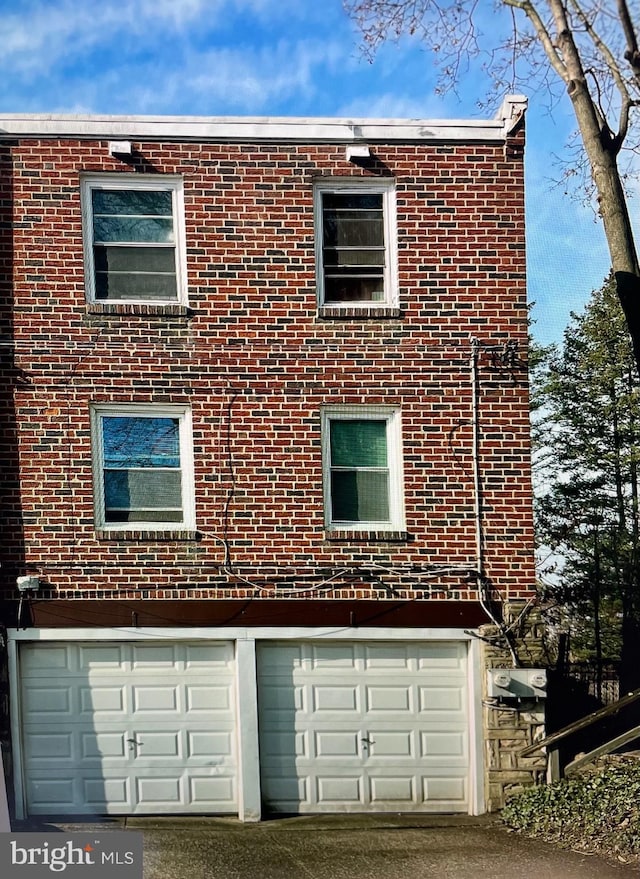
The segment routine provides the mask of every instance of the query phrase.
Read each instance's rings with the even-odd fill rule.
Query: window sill
[[[94,315],[107,315],[109,314],[131,316],[131,315],[148,316],[156,315],[163,316],[186,316],[189,311],[188,307],[184,305],[176,303],[138,303],[95,302],[87,304],[87,313]]]
[[[122,541],[126,542],[147,541],[165,541],[169,542],[194,541],[198,540],[200,536],[198,532],[194,530],[177,530],[125,529],[120,530],[114,529],[96,529],[96,539],[104,541]]]
[[[354,306],[329,306],[325,305],[318,308],[318,317],[322,319],[365,319],[400,318],[404,315],[400,308],[386,305]]]
[[[367,530],[359,530],[337,529],[335,530],[326,530],[324,536],[325,540],[333,542],[354,542],[358,541],[381,542],[407,542],[411,537],[407,531],[397,530],[393,531]]]

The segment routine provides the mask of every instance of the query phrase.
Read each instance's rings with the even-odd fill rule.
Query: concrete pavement
[[[256,824],[243,824],[232,818],[135,818],[107,820],[97,823],[28,822],[13,830],[83,831],[113,829],[143,830],[144,836],[144,879],[468,879],[477,875],[487,879],[633,879],[640,877],[640,865],[622,865],[593,856],[567,851],[508,832],[496,817],[402,815],[301,816],[277,819]]]

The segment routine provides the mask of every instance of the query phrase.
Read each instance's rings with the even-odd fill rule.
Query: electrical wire
[[[400,578],[410,576],[420,579],[441,579],[448,576],[467,576],[476,579],[478,599],[487,616],[500,632],[500,637],[506,641],[515,666],[519,664],[509,637],[529,609],[533,598],[509,627],[497,620],[490,607],[489,584],[484,575],[484,539],[482,523],[482,487],[480,474],[478,397],[479,391],[478,362],[481,351],[489,352],[494,367],[514,369],[519,363],[516,356],[517,343],[510,339],[502,345],[489,345],[473,338],[471,342],[472,427],[473,445],[472,451],[475,505],[476,559],[474,563],[405,564],[406,566],[374,563],[367,567],[352,567],[325,572],[319,582],[285,587],[276,581],[283,576],[277,573],[261,582],[240,573],[233,563],[229,536],[231,509],[237,490],[237,482],[232,443],[233,406],[238,396],[246,391],[228,385],[217,390],[231,395],[227,404],[226,431],[226,452],[230,483],[223,510],[223,535],[216,538],[224,548],[224,564],[196,562],[173,562],[175,568],[192,567],[202,570],[209,568],[254,590],[256,594],[300,595],[334,589],[341,578],[350,578],[350,586],[354,580],[369,578],[380,573]],[[78,387],[78,369],[96,351],[99,341],[104,334],[100,328],[90,343],[83,344],[86,352],[67,373],[66,388],[74,378],[74,388]],[[118,349],[138,353],[142,350],[156,353],[159,345],[119,345],[105,339],[111,353]],[[426,346],[416,343],[402,347],[413,347],[423,353],[427,350],[443,352],[445,345]],[[256,387],[255,383],[248,383],[247,391],[274,393],[274,385]],[[93,567],[90,563],[60,563],[68,569]],[[300,566],[293,565],[295,582],[300,583],[307,579],[301,574]],[[392,587],[378,578],[379,587],[392,594],[398,594]],[[179,587],[194,589],[225,588],[220,585],[204,584],[200,586]],[[74,348],[74,342],[60,341],[61,348]],[[199,349],[191,343],[188,349],[189,356]],[[93,565],[98,569],[109,567],[104,563],[98,562]],[[265,346],[263,350],[273,353],[274,345]],[[285,346],[280,347],[284,356],[290,350]],[[450,345],[445,349],[459,351],[459,347]],[[210,354],[212,349],[210,345],[202,349]],[[282,566],[275,566],[277,571],[287,570]],[[252,343],[252,354],[259,348]],[[123,567],[118,563],[113,563],[112,568]],[[82,346],[75,344],[75,350]]]

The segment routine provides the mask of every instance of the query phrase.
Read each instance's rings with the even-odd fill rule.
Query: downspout
[[[508,630],[494,615],[485,596],[484,554],[482,489],[480,462],[479,406],[479,380],[478,365],[480,344],[477,338],[471,338],[471,357],[470,361],[472,404],[472,446],[474,497],[475,534],[476,544],[476,578],[478,599],[482,608],[492,623],[498,630],[504,639],[511,656],[514,668],[521,666],[517,655],[509,637]]]
[[[478,398],[479,389],[478,374],[479,342],[475,337],[471,339],[471,361],[470,366],[471,370],[472,412],[472,450],[474,493],[475,536],[476,544],[476,575],[479,595],[482,597],[484,573],[484,553],[482,527],[482,505],[480,472]]]

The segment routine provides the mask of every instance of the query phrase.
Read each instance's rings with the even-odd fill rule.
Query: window
[[[184,250],[182,180],[174,178],[140,178],[119,174],[83,179],[82,185],[87,295],[90,302],[163,303],[181,303],[186,301],[183,276]]]
[[[316,257],[318,269],[317,281],[320,306],[352,307],[397,306],[396,276],[397,272],[395,214],[395,191],[392,181],[378,181],[346,182],[334,180],[317,184],[315,195],[316,227],[317,231]]]
[[[339,407],[323,410],[323,441],[326,527],[333,530],[401,530],[403,526],[402,473],[399,411],[385,407]]]
[[[153,530],[192,529],[194,525],[190,412],[184,407],[95,406],[92,411],[94,444],[94,482],[96,527],[110,529],[149,529]]]

